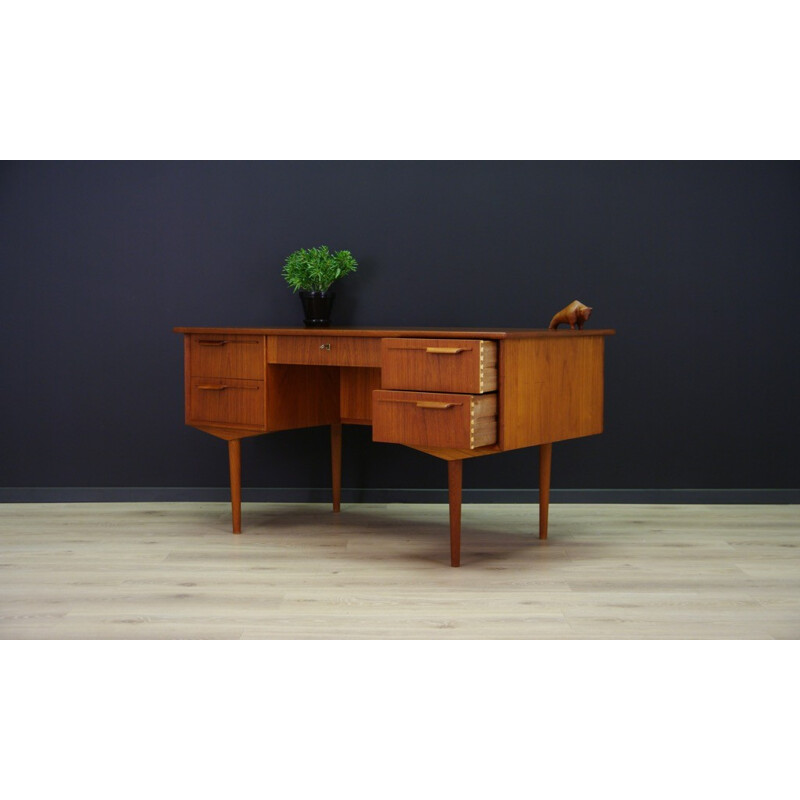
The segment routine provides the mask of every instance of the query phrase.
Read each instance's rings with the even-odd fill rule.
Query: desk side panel
[[[503,340],[500,344],[500,379],[499,402],[500,446],[503,451],[601,433],[603,429],[603,409],[604,381],[603,377],[604,337],[562,337]]]
[[[353,424],[371,424],[372,418],[372,392],[381,388],[381,368],[341,367],[339,371],[340,387],[340,412],[342,422]]]
[[[191,396],[191,374],[190,370],[191,358],[191,338],[189,334],[184,334],[183,338],[184,344],[184,421],[188,426],[191,414],[190,408]]]

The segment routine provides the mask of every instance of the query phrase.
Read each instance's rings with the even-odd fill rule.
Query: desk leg
[[[540,445],[539,452],[540,461],[539,466],[539,538],[542,540],[547,539],[551,471],[552,453],[552,443],[549,443]]]
[[[333,423],[331,426],[331,450],[332,480],[333,512],[340,512],[341,484],[342,433],[342,423]]]
[[[460,567],[461,519],[463,460],[452,460],[448,462],[448,470],[449,509],[450,529],[451,567]]]
[[[241,533],[241,439],[230,439],[228,443],[230,478],[231,499],[232,511],[232,521],[233,533],[237,534]]]

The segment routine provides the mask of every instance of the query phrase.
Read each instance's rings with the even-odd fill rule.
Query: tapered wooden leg
[[[332,482],[333,512],[340,512],[341,484],[341,467],[342,445],[342,427],[341,423],[335,423],[331,425],[331,448]]]
[[[232,515],[232,526],[234,534],[241,533],[241,440],[237,439],[228,440],[230,480]]]
[[[453,460],[448,462],[449,517],[450,527],[451,567],[460,567],[461,523],[462,485],[463,465],[463,460]]]
[[[539,452],[540,459],[539,468],[539,538],[543,540],[547,538],[551,470],[552,454],[552,443],[540,445]]]

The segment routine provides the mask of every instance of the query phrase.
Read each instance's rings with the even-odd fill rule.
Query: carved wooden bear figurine
[[[584,324],[589,318],[593,309],[576,300],[571,303],[555,315],[550,322],[549,329],[556,330],[560,324],[569,324],[571,329],[575,329],[576,323],[579,330],[581,330]]]

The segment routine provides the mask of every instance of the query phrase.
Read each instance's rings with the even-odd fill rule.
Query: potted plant
[[[286,258],[282,273],[287,282],[295,292],[299,292],[305,315],[304,323],[308,327],[326,327],[330,325],[330,313],[335,294],[330,288],[334,281],[356,270],[358,264],[350,251],[344,250],[331,253],[328,247],[324,246],[297,250]]]

